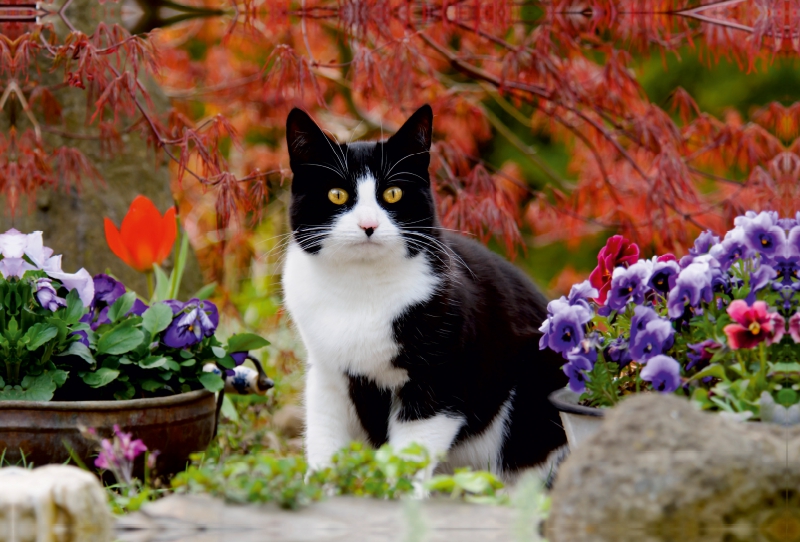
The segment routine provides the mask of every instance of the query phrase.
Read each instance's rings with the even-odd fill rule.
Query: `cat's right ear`
[[[320,153],[330,153],[332,143],[306,112],[294,107],[287,117],[286,134],[291,166],[320,160]]]

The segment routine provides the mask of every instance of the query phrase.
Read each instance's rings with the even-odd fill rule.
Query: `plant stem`
[[[147,271],[146,274],[147,285],[148,291],[148,298],[152,299],[154,293],[153,272],[154,271]]]

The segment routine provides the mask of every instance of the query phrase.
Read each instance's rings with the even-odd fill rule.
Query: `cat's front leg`
[[[305,441],[306,455],[310,470],[319,470],[330,465],[334,453],[347,446],[352,438],[349,428],[349,419],[351,415],[351,405],[347,380],[342,374],[327,370],[309,361],[306,374],[305,399],[305,410],[306,418]]]
[[[427,418],[408,420],[402,420],[395,416],[389,422],[389,443],[397,453],[413,443],[421,444],[429,451],[431,461],[429,465],[418,474],[415,486],[415,495],[419,498],[428,496],[423,486],[431,477],[439,461],[445,458],[448,451],[465,421],[463,417],[444,413],[440,413]]]

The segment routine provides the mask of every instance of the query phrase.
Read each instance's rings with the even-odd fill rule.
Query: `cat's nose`
[[[366,233],[367,237],[371,237],[375,230],[378,226],[377,220],[373,219],[366,219],[359,221],[358,226]]]

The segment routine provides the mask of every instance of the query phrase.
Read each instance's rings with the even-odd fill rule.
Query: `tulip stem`
[[[146,276],[148,292],[148,299],[152,299],[154,293],[153,272],[152,270],[146,272]]]

